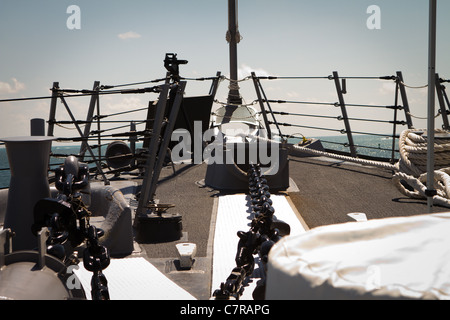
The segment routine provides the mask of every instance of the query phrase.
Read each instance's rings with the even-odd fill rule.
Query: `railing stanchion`
[[[341,87],[340,80],[337,72],[335,70],[333,73],[333,77],[334,79],[340,106],[343,119],[347,136],[349,144],[351,156],[356,158],[357,154],[356,149],[353,140],[352,133],[349,122],[342,90]]]

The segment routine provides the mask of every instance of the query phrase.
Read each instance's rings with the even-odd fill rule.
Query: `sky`
[[[229,53],[225,35],[228,28],[228,0],[175,0],[167,1],[145,0],[115,1],[93,0],[0,0],[0,99],[24,97],[48,96],[53,82],[58,81],[61,88],[91,89],[95,80],[106,86],[157,79],[166,76],[163,61],[166,53],[177,53],[179,59],[189,60],[188,64],[180,66],[181,76],[194,78],[214,76],[218,70],[224,75],[229,75]],[[253,71],[258,75],[317,77],[326,77],[336,71],[343,77],[388,76],[402,70],[405,83],[411,86],[422,86],[427,83],[428,61],[428,0],[276,0],[239,0],[238,23],[242,39],[238,46],[239,77],[243,78]],[[261,80],[268,99],[298,101],[338,102],[333,80]],[[0,137],[23,136],[29,134],[29,122],[31,118],[48,118],[50,100],[25,101],[0,103]],[[394,83],[390,81],[348,79],[345,99],[346,103],[363,104],[390,105],[394,103]],[[438,0],[436,69],[442,78],[450,79],[450,1]],[[147,106],[148,101],[156,99],[156,94],[101,96],[100,105],[103,113],[123,111]],[[420,118],[427,115],[427,88],[407,90],[411,113]],[[273,110],[294,112],[339,115],[338,108],[321,109],[313,105],[291,104],[271,104]],[[342,123],[320,119],[281,116],[276,120],[307,125],[339,127]],[[383,119],[391,116],[393,111],[349,108],[349,117]],[[85,98],[69,98],[68,103],[77,119],[85,119],[89,100]],[[186,96],[208,94],[210,83],[189,81],[186,88]],[[352,129],[386,133],[392,130],[390,126],[359,122],[352,125]],[[247,104],[257,98],[251,81],[240,82],[242,97]],[[300,133],[306,136],[325,135],[311,129],[287,129],[284,133]],[[229,84],[223,81],[216,98],[225,103]],[[77,133],[72,130],[57,128],[55,136],[71,136]],[[427,127],[424,119],[413,118],[414,125],[418,128]],[[57,116],[69,119],[63,107],[59,102]],[[379,7],[379,16],[368,10],[371,6]],[[69,10],[74,4],[79,10],[79,16],[74,16],[74,11]],[[379,23],[375,29],[368,27],[368,21]],[[443,123],[437,118],[436,127]]]

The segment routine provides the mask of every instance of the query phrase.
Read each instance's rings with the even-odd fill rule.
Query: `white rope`
[[[228,80],[229,82],[229,84],[228,89],[231,91],[238,91],[240,90],[239,83],[240,82],[246,81],[252,78],[251,76],[248,76],[244,78],[239,80],[235,80],[224,76],[222,76],[222,80]],[[238,98],[242,98],[240,94],[236,95],[233,95]],[[230,93],[229,94],[230,96]]]
[[[294,148],[300,151],[316,155],[317,156],[323,156],[340,160],[345,161],[358,163],[364,165],[381,167],[390,170],[397,170],[397,166],[385,162],[375,161],[347,156],[321,151],[299,146],[297,145],[293,145]],[[247,135],[241,134],[241,136],[245,137],[249,137],[255,139],[257,139],[269,142],[274,142],[278,143],[278,141],[268,139],[268,138],[259,137],[251,135]]]
[[[394,174],[393,180],[397,188],[405,195],[412,198],[423,199],[427,198],[425,191],[427,190],[426,184],[427,178],[427,139],[412,129],[402,131],[400,136],[399,145],[400,150],[399,171]],[[434,148],[434,155],[435,159],[434,184],[430,189],[436,189],[437,195],[433,197],[433,203],[440,205],[450,207],[450,139],[441,139],[435,139]],[[401,182],[402,180],[410,186],[412,190],[404,186]],[[443,130],[435,130],[436,133],[448,133]]]
[[[244,104],[237,104],[226,102],[222,102],[216,99],[215,98],[214,102],[223,106],[229,106],[227,105],[236,106],[241,106],[245,107],[254,105],[258,103],[258,100],[255,100],[252,102]]]
[[[409,112],[405,112],[408,114],[412,117],[418,119],[426,120],[429,118],[427,117],[422,117],[416,116]],[[435,119],[439,117],[440,115],[439,111],[434,117]]]
[[[232,79],[225,76],[221,77],[224,79],[222,80],[227,80],[231,82],[235,82],[237,83],[245,81],[252,79],[252,76],[247,76],[241,79],[237,80]]]
[[[420,89],[428,87],[428,84],[421,86],[410,86],[405,84],[404,82],[400,81],[400,83],[404,86],[408,88],[415,89]]]

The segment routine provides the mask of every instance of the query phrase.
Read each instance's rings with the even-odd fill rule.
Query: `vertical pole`
[[[334,79],[337,92],[342,115],[349,144],[351,156],[356,157],[357,155],[355,146],[353,140],[352,133],[349,122],[342,90],[341,87],[338,74],[335,70],[333,73],[333,77]]]
[[[432,212],[433,201],[433,197],[435,193],[434,186],[434,159],[435,161],[434,152],[434,135],[435,125],[434,121],[435,107],[435,76],[436,54],[436,0],[429,0],[429,30],[428,75],[428,113],[427,136],[427,201],[429,214]]]
[[[55,119],[56,113],[56,108],[58,96],[59,82],[53,82],[52,90],[52,96],[50,108],[49,121],[47,133],[47,136],[53,136],[54,132],[54,122],[57,120]]]
[[[237,11],[237,0],[228,0],[228,26],[227,39],[229,42],[230,66],[230,88],[228,98],[228,103],[233,104],[242,104],[242,100],[239,93],[239,87],[237,82],[238,78],[237,50],[237,45],[239,37]]]

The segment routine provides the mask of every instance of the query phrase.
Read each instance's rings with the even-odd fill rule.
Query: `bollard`
[[[36,247],[36,237],[32,234],[31,229],[34,219],[33,212],[35,203],[42,198],[50,197],[50,192],[47,173],[51,148],[51,143],[54,138],[45,136],[25,136],[21,137],[13,137],[0,139],[0,141],[5,142],[11,173],[10,185],[8,195],[8,201],[5,214],[4,229],[9,228],[16,234],[13,243],[13,250],[28,250]]]

